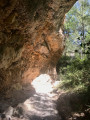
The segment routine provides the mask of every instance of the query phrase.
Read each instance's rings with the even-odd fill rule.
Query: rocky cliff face
[[[52,70],[52,69],[56,64],[63,51],[64,47],[63,37],[62,28],[63,22],[64,24],[65,13],[67,13],[76,1],[77,0],[0,0],[0,91],[2,91],[11,86],[14,84],[21,83],[26,83],[32,81],[35,77],[39,75],[39,74],[46,73]]]

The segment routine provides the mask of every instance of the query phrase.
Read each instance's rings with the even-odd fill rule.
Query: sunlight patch
[[[33,80],[32,84],[35,89],[37,93],[50,93],[53,89],[52,80],[49,75],[45,74],[41,74],[40,76]]]

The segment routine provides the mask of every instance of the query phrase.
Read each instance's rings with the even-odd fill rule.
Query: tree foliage
[[[90,4],[89,0],[79,0],[70,11],[66,16],[65,26],[64,27],[64,31],[66,43],[66,49],[67,53],[69,51],[78,51],[81,55],[82,56],[84,54],[90,54],[90,46],[89,48],[90,42],[90,12],[89,14],[90,8]]]

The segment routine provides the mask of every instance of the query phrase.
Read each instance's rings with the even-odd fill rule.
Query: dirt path
[[[54,99],[53,101],[53,97],[51,97],[46,94],[36,94],[32,97],[31,97],[28,99],[23,103],[18,105],[14,110],[14,116],[17,117],[29,120],[61,120],[60,116],[58,115],[58,111],[56,109],[56,105]]]
[[[4,113],[2,117],[2,114],[0,120],[61,120],[61,118],[58,114],[58,110],[57,112],[56,107],[57,94],[53,92],[51,91],[53,91],[53,87],[51,81],[51,80],[48,76],[44,75],[45,76],[41,76],[35,80],[32,84],[35,89],[36,93],[31,97],[31,96],[23,102],[18,104],[16,107],[8,107],[8,108]],[[29,94],[30,90],[29,92],[28,90],[26,94]],[[4,117],[4,119],[1,118]]]

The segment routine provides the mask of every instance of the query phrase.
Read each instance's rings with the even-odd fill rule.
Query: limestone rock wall
[[[76,1],[77,0],[0,0],[0,91],[4,91],[7,87],[8,88],[14,84],[19,83],[24,83],[31,82],[34,78],[40,74],[45,73],[46,73],[53,68],[56,64],[62,53],[64,49],[64,46],[62,29],[64,21],[65,15],[71,8]]]

